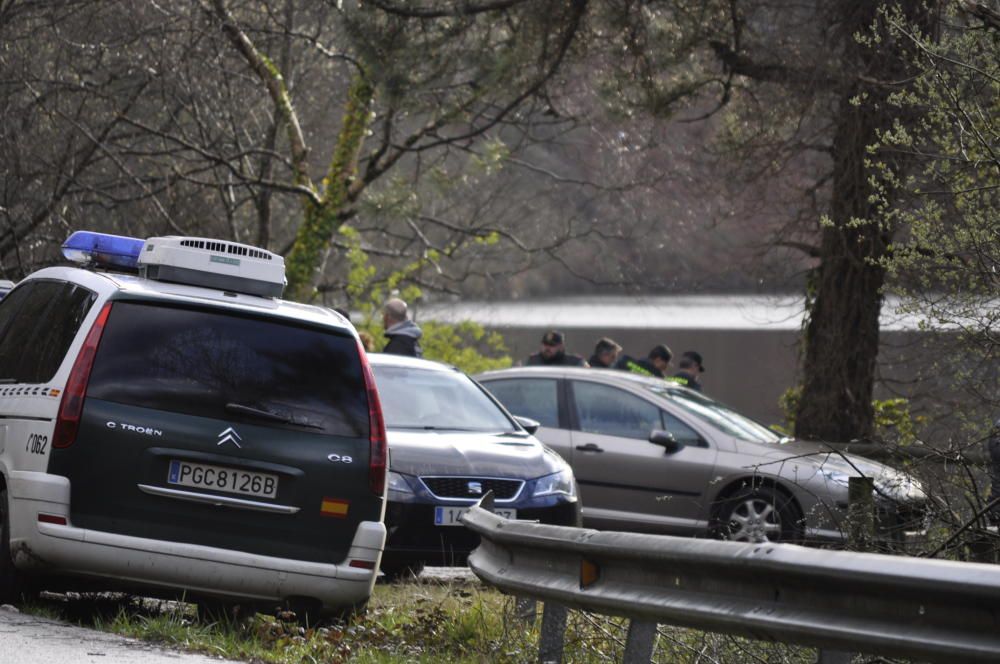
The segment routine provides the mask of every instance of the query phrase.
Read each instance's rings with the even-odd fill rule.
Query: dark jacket
[[[525,362],[525,366],[577,366],[581,367],[586,366],[585,360],[580,356],[573,354],[567,354],[563,352],[558,353],[550,358],[546,358],[539,352],[529,356]]]
[[[673,382],[701,393],[703,390],[701,383],[697,380],[697,376],[688,373],[684,371],[681,371],[665,379],[668,381]]]
[[[590,367],[595,368],[614,368],[614,365],[606,365],[601,362],[597,354],[593,354],[588,361]]]
[[[616,369],[623,370],[642,375],[661,378],[664,377],[663,373],[659,370],[647,359],[640,359],[638,360],[626,355],[622,355],[613,367]]]
[[[423,353],[418,341],[422,335],[422,331],[412,320],[405,320],[390,327],[385,331],[385,335],[389,340],[381,352],[392,354],[421,357]]]

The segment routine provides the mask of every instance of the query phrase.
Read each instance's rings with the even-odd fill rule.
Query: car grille
[[[430,492],[436,497],[444,499],[452,499],[477,500],[489,491],[493,491],[495,500],[510,500],[516,498],[525,482],[521,480],[473,477],[422,477],[421,480]],[[476,492],[476,487],[482,490]]]

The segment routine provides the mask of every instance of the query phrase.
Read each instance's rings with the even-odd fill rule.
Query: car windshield
[[[496,404],[468,377],[458,372],[394,366],[376,365],[373,368],[386,425],[389,429],[411,429],[509,432],[516,430],[514,425]]]
[[[691,390],[653,385],[648,385],[649,390],[665,398],[692,415],[729,435],[750,442],[777,443],[782,442],[782,437],[770,429],[734,411],[720,403]]]

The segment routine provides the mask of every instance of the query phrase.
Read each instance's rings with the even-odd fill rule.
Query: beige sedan
[[[922,528],[927,498],[919,483],[907,474],[865,458],[843,454],[827,446],[784,438],[766,427],[701,394],[659,379],[642,377],[622,371],[560,367],[528,367],[483,373],[476,378],[515,415],[532,418],[542,423],[535,435],[569,462],[579,485],[584,525],[593,528],[682,535],[712,535],[740,541],[836,542],[844,539],[849,476],[873,477],[880,525],[886,534]]]

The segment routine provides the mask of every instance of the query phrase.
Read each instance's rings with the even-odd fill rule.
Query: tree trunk
[[[878,141],[878,131],[890,127],[893,117],[886,103],[886,86],[863,81],[887,81],[902,68],[903,53],[894,59],[889,48],[879,54],[857,42],[855,34],[863,34],[876,24],[879,1],[841,1],[837,7],[843,71],[864,74],[845,86],[840,95],[833,140],[833,172],[829,222],[823,228],[818,273],[806,331],[802,392],[795,420],[796,437],[837,442],[871,438],[874,428],[873,391],[879,343],[879,317],[886,270],[880,262],[891,241],[893,230],[879,215],[866,161],[869,147]]]
[[[870,201],[871,189],[864,164],[867,146],[875,142],[875,130],[884,120],[876,110],[849,104],[850,95],[845,95],[834,141],[834,170],[830,225],[822,230],[821,261],[805,339],[804,381],[796,419],[795,433],[797,437],[838,442],[871,437],[874,425],[872,398],[879,339],[879,317],[885,273],[884,267],[876,261],[884,255],[891,235],[880,227]]]

